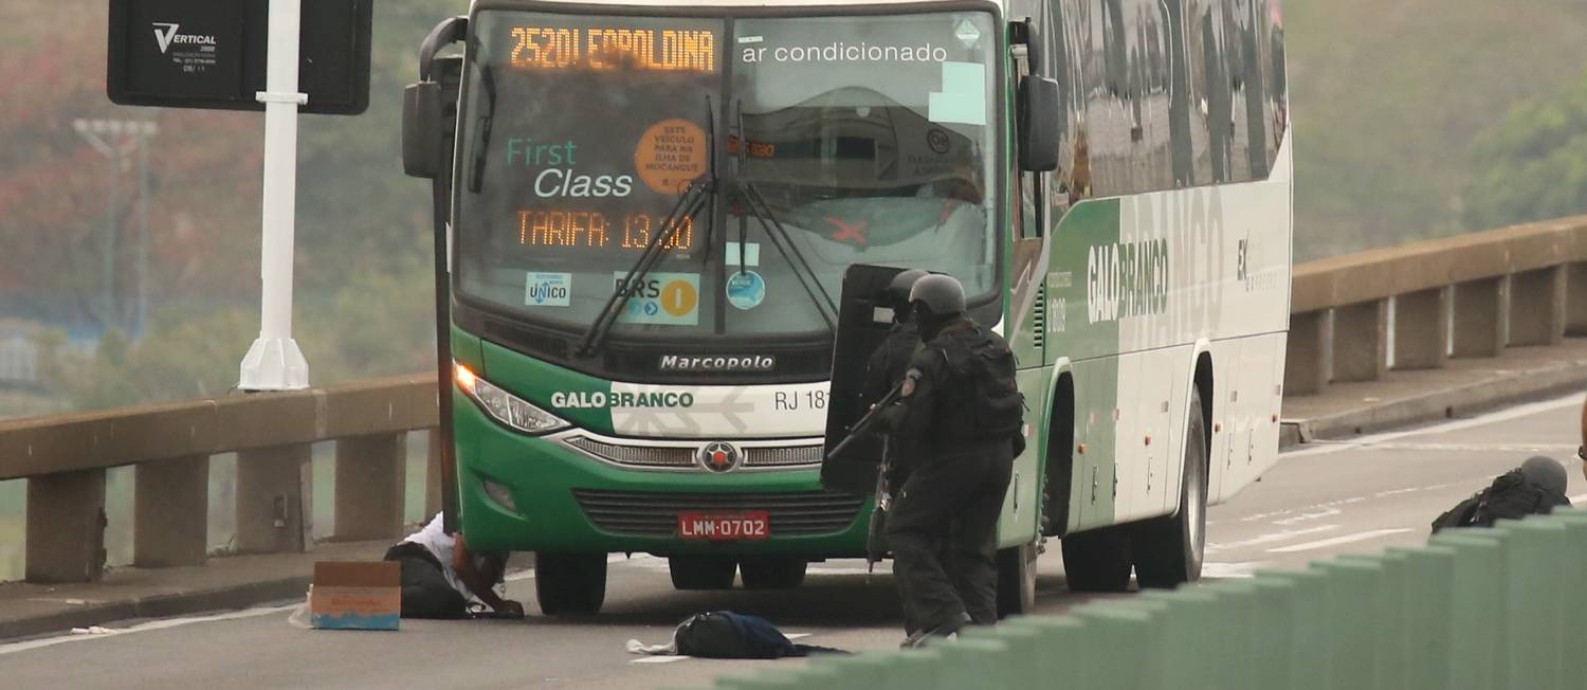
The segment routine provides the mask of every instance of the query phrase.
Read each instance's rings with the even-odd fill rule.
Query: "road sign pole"
[[[241,363],[239,389],[251,391],[300,389],[308,387],[308,368],[300,349],[291,336],[293,288],[293,261],[298,107],[307,101],[306,95],[299,92],[298,75],[301,0],[270,0],[269,7],[266,89],[255,96],[265,107],[261,274],[262,286],[260,334]]]

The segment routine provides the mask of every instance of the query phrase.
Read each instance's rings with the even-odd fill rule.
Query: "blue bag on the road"
[[[793,656],[806,656],[813,652],[842,652],[824,648],[794,644],[770,622],[758,616],[740,614],[729,611],[717,611],[693,615],[680,624],[673,635],[677,654],[705,658],[756,659],[774,659]]]

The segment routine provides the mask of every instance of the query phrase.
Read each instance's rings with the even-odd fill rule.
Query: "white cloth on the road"
[[[627,652],[634,654],[659,655],[677,655],[677,648],[675,642],[664,645],[645,645],[636,639],[629,639],[626,644]]]

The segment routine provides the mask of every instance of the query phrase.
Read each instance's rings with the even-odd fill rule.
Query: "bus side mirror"
[[[1062,105],[1059,86],[1056,80],[1032,75],[1023,76],[1019,85],[1017,101],[1019,108],[1017,120],[1018,130],[1018,161],[1022,171],[1045,172],[1057,169],[1059,144],[1059,115]]]
[[[439,174],[441,167],[441,85],[435,82],[421,82],[408,85],[404,92],[402,123],[402,147],[404,171],[409,176],[434,179]]]

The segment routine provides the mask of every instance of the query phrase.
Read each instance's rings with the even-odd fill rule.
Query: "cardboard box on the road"
[[[314,578],[309,604],[312,628],[318,629],[399,630],[401,604],[400,563],[383,561],[379,562],[316,562],[314,570]]]

